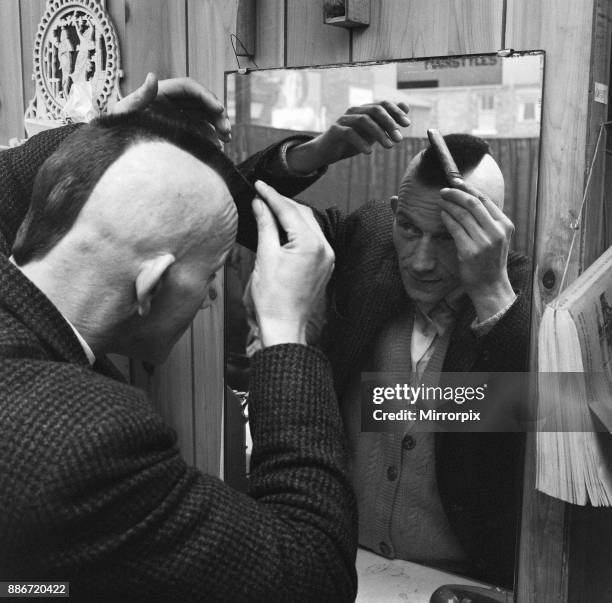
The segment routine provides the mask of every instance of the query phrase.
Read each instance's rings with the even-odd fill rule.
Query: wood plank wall
[[[372,0],[371,24],[367,29],[350,31],[322,25],[322,0],[257,0],[257,33],[255,62],[261,67],[325,64],[348,61],[403,58],[495,51],[504,47],[546,50],[546,66],[539,204],[538,209],[534,308],[532,329],[535,337],[543,306],[557,294],[572,232],[570,222],[577,216],[598,123],[606,109],[592,104],[593,79],[608,84],[608,58],[600,59],[597,74],[591,68],[599,59],[593,53],[609,52],[609,0]],[[190,75],[210,86],[221,97],[223,93],[223,70],[236,68],[228,35],[234,31],[239,0],[109,0],[105,1],[119,32],[125,73],[124,90],[133,89],[150,69],[163,77]],[[185,457],[207,471],[219,473],[221,464],[222,342],[222,286],[215,284],[217,296],[212,309],[200,312],[189,332],[183,338],[167,364],[150,376],[140,367],[133,367],[136,381],[148,387],[177,431]],[[568,574],[564,572],[570,549],[570,508],[533,491],[533,463],[528,459],[518,592],[520,602],[565,601],[568,596]],[[21,115],[34,90],[30,79],[32,42],[45,0],[1,0],[0,17],[3,33],[0,39],[0,143],[23,134]],[[596,194],[578,236],[577,252],[569,261],[569,281],[600,252],[603,241],[599,228],[602,209]],[[553,274],[554,286],[543,287],[542,276]],[[581,576],[581,583],[589,582],[586,574]]]

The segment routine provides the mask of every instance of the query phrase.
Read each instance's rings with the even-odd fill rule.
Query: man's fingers
[[[461,178],[455,178],[453,182],[453,187],[456,189],[461,190],[479,199],[492,217],[497,220],[501,220],[504,215],[501,209],[486,195],[471,185]]]
[[[267,203],[268,207],[278,220],[281,226],[287,233],[290,238],[291,233],[299,232],[303,222],[303,218],[295,202],[281,195],[273,188],[262,181],[256,181],[255,186],[256,190]]]
[[[459,257],[461,257],[475,249],[475,243],[460,223],[449,213],[444,210],[441,210],[441,218],[443,223],[453,238],[458,252]]]
[[[252,202],[252,208],[257,222],[258,234],[258,245],[257,252],[259,255],[264,254],[268,251],[278,248],[280,244],[278,229],[271,211],[261,199],[256,197]]]
[[[460,208],[467,212],[469,212],[482,228],[488,229],[494,221],[494,219],[484,205],[482,201],[471,194],[456,189],[446,188],[440,191],[441,198],[440,205],[447,211],[453,206]],[[457,218],[459,214],[452,213]]]
[[[204,110],[220,114],[224,112],[224,107],[215,94],[191,78],[184,77],[182,78],[173,78],[159,81],[159,93],[171,98],[181,97],[182,98],[192,99],[202,106]]]
[[[474,242],[481,245],[486,243],[488,231],[479,224],[472,213],[463,207],[457,204],[440,198],[439,204],[442,212],[450,215],[453,219],[465,232]]]
[[[393,143],[382,128],[367,114],[355,114],[351,115],[344,115],[339,118],[337,123],[338,127],[351,129],[345,131],[345,138],[349,136],[352,132],[363,139],[364,144],[369,150],[369,145],[377,142],[386,148],[391,148]],[[354,138],[349,141],[355,143]],[[361,153],[366,151],[360,149]],[[358,147],[357,143],[355,146]]]
[[[514,226],[510,219],[485,195],[481,193],[481,198],[476,198],[474,194],[469,194],[460,190],[447,188],[441,190],[441,199],[440,204],[442,208],[452,212],[456,219],[460,219],[460,214],[451,211],[452,205],[462,208],[473,216],[483,230],[493,239],[497,238],[501,235],[509,238],[514,230]],[[473,187],[469,187],[475,191]]]
[[[205,120],[213,125],[219,137],[227,143],[231,138],[231,126],[223,105],[216,95],[193,79],[184,77],[159,81],[159,94],[189,113],[202,114]]]
[[[141,110],[145,108],[154,100],[158,93],[158,82],[157,77],[154,72],[149,72],[146,77],[142,85],[134,91],[116,103],[112,110],[112,114],[119,114],[137,110]]]
[[[397,121],[382,104],[371,104],[352,108],[347,111],[347,115],[364,114],[368,115],[386,134],[393,142],[399,142],[404,138],[399,127],[404,124],[406,118],[401,121]],[[396,109],[396,114],[399,120],[399,115],[404,113],[398,109],[393,105]],[[392,103],[387,104],[392,106]]]
[[[206,136],[217,145],[217,136],[227,143],[231,138],[231,126],[224,109],[223,105],[214,94],[191,78],[175,78],[158,81],[155,73],[149,73],[141,86],[116,104],[111,112],[115,114],[144,109],[153,104],[158,103],[162,106],[167,103],[187,114],[196,127],[208,130],[208,123],[214,128],[216,136]]]
[[[411,121],[408,116],[409,111],[409,107],[406,103],[400,102],[396,104],[392,102],[388,101],[383,101],[381,104],[393,118],[397,123],[404,127],[407,127],[411,125]]]

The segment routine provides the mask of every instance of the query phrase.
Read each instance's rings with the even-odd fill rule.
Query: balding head
[[[141,259],[151,254],[169,253],[179,259],[193,252],[206,255],[215,255],[220,250],[226,250],[228,240],[232,240],[236,229],[236,212],[228,188],[221,177],[211,168],[180,148],[163,141],[145,141],[128,148],[124,154],[108,168],[94,188],[71,229],[56,247],[69,246],[74,250],[81,247],[85,255],[113,254],[119,251],[123,257]]]
[[[214,275],[221,267],[236,237],[237,213],[226,180],[226,170],[235,170],[230,161],[212,146],[200,146],[200,141],[164,137],[165,130],[157,131],[157,118],[146,117],[136,132],[132,126],[86,127],[45,166],[35,185],[34,201],[17,239],[13,255],[25,274],[39,286],[81,333],[96,352],[116,352],[156,362],[162,361],[204,303]],[[90,164],[94,173],[83,174],[83,163]],[[84,159],[79,153],[87,143],[89,156]]]
[[[490,154],[490,147],[486,141],[478,137],[467,134],[452,134],[444,136],[444,140],[460,172],[474,187],[488,195],[491,200],[503,210],[504,196],[504,181],[502,173],[498,165]],[[408,165],[400,186],[399,197],[407,196],[402,192],[406,185],[416,183],[425,186],[440,189],[449,185],[439,159],[430,145],[414,157]]]
[[[460,287],[459,270],[457,252],[453,238],[448,232],[442,220],[440,208],[436,201],[440,198],[440,189],[448,186],[444,172],[430,146],[411,161],[402,180],[397,199],[392,202],[395,219],[393,227],[393,238],[403,283],[408,296],[425,306],[433,306]],[[499,167],[489,152],[488,144],[480,138],[462,134],[445,136],[445,141],[466,182],[488,196],[498,207],[503,208],[504,192],[504,179]]]

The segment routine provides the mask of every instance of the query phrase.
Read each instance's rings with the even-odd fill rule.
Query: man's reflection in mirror
[[[365,372],[411,372],[418,377],[446,372],[516,372],[525,370],[528,350],[530,266],[527,258],[508,250],[514,226],[503,212],[505,180],[484,139],[465,134],[447,135],[444,139],[462,175],[464,188],[451,188],[432,148],[417,154],[407,167],[396,196],[389,201],[372,201],[348,215],[335,209],[313,210],[336,255],[336,267],[329,295],[313,324],[320,327],[325,312],[325,324],[318,342],[330,356],[352,457],[352,475],[359,505],[360,545],[382,555],[434,566],[511,588],[520,493],[522,437],[515,433],[416,433],[408,427],[405,433],[361,433],[361,375]],[[369,153],[375,144],[388,149],[401,140],[400,126],[407,126],[406,107],[387,102],[349,109],[329,130],[311,140],[280,144],[279,168],[296,178],[358,153]]]

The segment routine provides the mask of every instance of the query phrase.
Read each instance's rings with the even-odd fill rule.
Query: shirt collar
[[[415,304],[416,310],[422,318],[428,327],[433,327],[437,331],[438,335],[443,335],[447,328],[455,319],[460,306],[460,301],[464,293],[463,288],[459,287],[448,293],[442,300],[440,300],[436,305],[423,307],[419,303]]]
[[[90,365],[93,366],[96,360],[95,356],[91,348],[82,336],[74,325],[62,314],[64,318],[73,331],[79,342],[87,358]]]

